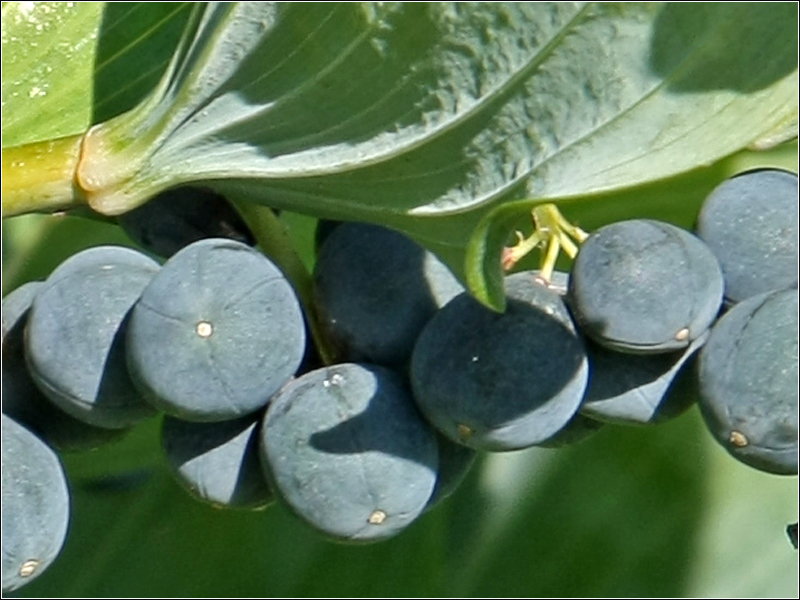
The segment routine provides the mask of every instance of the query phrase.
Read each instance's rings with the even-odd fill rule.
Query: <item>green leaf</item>
[[[102,13],[102,3],[46,2],[7,2],[2,5],[2,117],[3,148],[35,141],[81,133],[90,124],[93,68],[97,32]]]
[[[103,16],[98,33],[98,44],[93,74],[94,94],[92,101],[92,123],[102,122],[132,108],[148,94],[161,78],[168,65],[189,17],[193,2],[150,3],[144,2],[104,2]]]
[[[158,82],[168,64],[188,16],[191,3],[5,2],[2,8],[2,114],[3,148],[42,140],[83,133],[93,123],[104,121],[134,107]]]
[[[787,114],[783,121],[778,124],[775,128],[765,133],[760,137],[752,142],[749,147],[753,150],[760,151],[769,150],[798,137],[798,112]]]
[[[708,4],[519,3],[486,5],[433,3],[339,4],[226,3],[197,9],[168,75],[149,99],[134,111],[95,129],[87,138],[87,158],[77,175],[95,209],[112,214],[129,209],[166,187],[206,179],[222,190],[277,207],[333,218],[374,221],[400,228],[438,252],[487,304],[502,308],[497,242],[508,230],[482,227],[492,238],[472,237],[470,253],[492,250],[478,267],[464,263],[468,241],[482,217],[510,200],[559,201],[655,181],[714,162],[779,129],[797,109],[797,12],[791,5],[776,3]]]

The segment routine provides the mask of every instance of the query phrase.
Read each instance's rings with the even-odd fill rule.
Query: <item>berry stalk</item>
[[[313,283],[311,276],[295,251],[284,225],[270,208],[244,201],[230,200],[247,224],[256,239],[258,247],[279,266],[291,283],[304,309],[309,329],[322,361],[327,365],[335,363],[335,354],[319,323],[315,309]]]

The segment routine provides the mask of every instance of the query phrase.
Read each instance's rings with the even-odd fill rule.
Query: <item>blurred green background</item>
[[[189,498],[167,471],[158,440],[160,418],[141,425],[120,442],[97,451],[63,456],[73,494],[73,515],[64,552],[45,574],[18,592],[19,596],[345,596],[661,596],[798,597],[798,559],[783,530],[797,518],[798,478],[763,474],[734,460],[709,436],[695,407],[672,422],[650,428],[608,426],[578,445],[557,450],[539,449],[482,456],[461,489],[393,540],[369,546],[349,546],[326,541],[278,505],[261,512],[219,511]],[[767,163],[797,170],[797,143],[766,153],[741,153],[723,162],[670,180],[563,208],[568,217],[588,230],[617,219],[635,216],[657,217],[691,228],[700,202],[714,185],[732,173]],[[116,224],[74,217],[33,215],[3,221],[3,295],[27,280],[44,278],[62,260],[82,248],[106,243],[133,244]],[[314,218],[284,212],[282,216],[307,266],[313,265]]]

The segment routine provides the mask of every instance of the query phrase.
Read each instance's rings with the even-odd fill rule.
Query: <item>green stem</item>
[[[321,358],[324,364],[329,365],[335,363],[335,352],[331,346],[318,319],[315,307],[312,277],[295,251],[285,226],[270,208],[247,201],[229,198],[248,226],[255,237],[259,248],[278,265],[291,282],[304,308],[311,335]]]
[[[81,152],[82,134],[3,149],[2,156],[2,214],[3,218],[34,212],[54,212],[66,210],[86,203],[84,196],[75,184],[75,175]]]

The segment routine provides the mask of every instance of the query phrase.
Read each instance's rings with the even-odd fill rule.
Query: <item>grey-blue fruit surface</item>
[[[162,447],[172,471],[180,483],[196,498],[218,507],[239,508],[263,508],[275,500],[262,471],[258,448],[258,432],[262,418],[260,412],[233,420],[209,423],[197,423],[184,421],[168,416],[164,418],[161,435]]]
[[[271,395],[293,376],[303,357],[306,342],[305,327],[299,303],[291,286],[279,269],[262,254],[239,242],[221,239],[207,239],[189,245],[169,259],[143,292],[133,311],[127,337],[128,366],[133,379],[153,405],[174,416],[188,421],[214,421],[232,419],[256,411],[267,403]]]
[[[798,474],[798,290],[791,289],[759,295],[741,302],[728,311],[714,326],[708,340],[699,355],[700,408],[705,421],[715,438],[735,458],[760,470],[778,474]]]
[[[569,273],[560,271],[555,271],[550,275],[549,280],[546,281],[541,278],[541,272],[538,270],[532,270],[531,273],[535,280],[560,296],[564,297],[567,293],[569,284]]]
[[[414,349],[411,366],[411,378],[415,399],[428,420],[450,439],[479,450],[515,450],[542,443],[557,434],[570,420],[579,408],[588,379],[588,363],[583,343],[560,296],[536,281],[531,273],[523,272],[506,277],[507,309],[502,315],[487,309],[466,293],[457,297],[439,311],[424,329]]]
[[[434,488],[438,466],[438,450],[435,434],[419,414],[401,377],[392,371],[376,366],[345,363],[310,372],[290,382],[271,400],[261,432],[262,461],[275,491],[298,516],[319,531],[342,541],[375,541],[395,535],[413,522],[426,506]]]
[[[2,586],[3,592],[16,590],[42,574],[59,554],[66,537],[70,513],[69,491],[65,474],[58,458],[54,452],[30,431],[3,413],[2,418]]]
[[[714,253],[720,262],[725,281],[725,295],[727,300],[734,303],[755,295],[798,285],[798,174],[776,169],[765,169],[743,173],[725,181],[715,188],[705,201],[698,216],[697,233]]]
[[[59,265],[50,275],[34,300],[28,318],[25,338],[28,367],[35,382],[54,403],[73,416],[91,425],[110,428],[123,428],[131,426],[155,414],[155,410],[145,402],[132,383],[126,367],[124,339],[128,313],[158,269],[158,264],[140,252],[118,246],[98,246],[75,254]]]
[[[423,327],[438,309],[464,290],[455,277],[435,256],[402,234],[377,225],[358,223],[342,223],[330,232],[322,246],[314,271],[314,282],[316,305],[320,318],[343,361],[362,361],[391,366],[404,366],[410,357],[415,342]]]
[[[707,246],[696,236],[671,224],[647,219],[639,219],[614,223],[598,229],[581,246],[570,273],[569,304],[583,332],[597,342],[614,350],[636,353],[667,352],[684,348],[711,326],[721,307],[724,283],[719,263]]]
[[[241,217],[226,198],[208,189],[193,187],[181,187],[168,190],[151,199],[140,207],[119,216],[118,221],[123,230],[135,241],[147,250],[163,257],[170,257],[185,246],[202,239],[213,238],[223,238],[232,239],[248,244],[254,244],[254,238]]]
[[[76,451],[92,449],[119,438],[125,434],[125,429],[108,429],[88,425],[65,412],[48,399],[35,384],[28,371],[25,359],[24,342],[24,329],[30,307],[37,292],[44,284],[40,281],[33,281],[22,285],[6,296],[2,303],[2,412],[32,431],[50,446],[59,451]]]
[[[678,377],[691,368],[691,361],[708,338],[707,330],[684,350],[661,354],[635,355],[616,352],[592,343],[587,343],[591,372],[591,376],[581,410],[582,414],[598,420],[622,424],[656,424],[680,415],[696,401],[696,396],[689,385],[676,385]]]
[[[5,340],[8,332],[26,319],[29,310],[37,293],[43,288],[44,281],[30,281],[18,287],[7,295],[2,300],[2,339]]]

